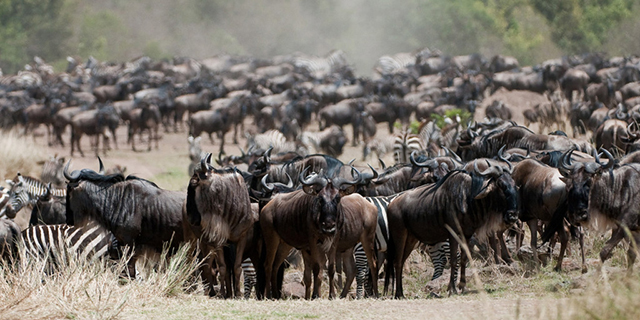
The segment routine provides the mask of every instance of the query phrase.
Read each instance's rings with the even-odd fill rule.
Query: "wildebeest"
[[[219,267],[224,265],[223,246],[229,243],[235,244],[235,260],[232,267],[233,272],[227,268],[220,270],[221,275],[226,279],[233,273],[234,277],[234,290],[227,284],[224,294],[229,298],[234,293],[236,297],[240,297],[240,285],[241,265],[247,237],[247,233],[258,219],[252,212],[248,193],[241,174],[235,169],[227,169],[217,170],[210,165],[211,153],[203,157],[190,180],[183,215],[184,231],[187,238],[199,241],[203,255],[210,255],[208,259],[217,258]],[[215,295],[212,279],[207,279],[210,287],[210,295]],[[211,276],[209,270],[203,270],[203,275]],[[211,268],[212,263],[204,264],[205,269]]]
[[[103,146],[105,154],[109,146],[107,142],[108,137],[113,139],[117,149],[117,142],[115,132],[120,120],[119,116],[116,111],[112,106],[107,106],[97,110],[90,110],[82,112],[74,116],[71,121],[71,125],[72,129],[71,134],[71,157],[74,153],[76,147],[82,156],[84,156],[80,146],[81,137],[84,135],[95,136],[94,148],[97,156],[99,147],[99,139],[101,135],[103,138]],[[111,134],[108,134],[107,130],[111,130]]]
[[[344,223],[344,215],[339,206],[343,197],[355,191],[355,184],[359,182],[359,177],[351,181],[332,175],[328,175],[323,171],[305,177],[306,169],[298,177],[304,189],[285,194],[279,194],[264,207],[260,216],[260,224],[263,231],[266,247],[266,254],[264,263],[266,278],[265,294],[269,297],[280,295],[276,292],[272,292],[276,282],[276,271],[288,253],[287,248],[293,247],[303,250],[306,266],[312,269],[314,277],[312,297],[320,297],[321,276],[320,271],[328,257],[329,265],[330,296],[334,294],[331,283],[334,275],[335,258],[338,241],[337,237]],[[366,256],[373,258],[373,238],[370,243],[365,244]],[[310,290],[311,283],[304,283],[307,285],[306,298],[310,298]],[[372,264],[372,270],[376,270]]]
[[[135,135],[137,132],[141,138],[144,131],[148,131],[148,151],[151,150],[153,141],[155,140],[156,151],[159,147],[159,137],[158,130],[161,123],[161,116],[158,107],[154,105],[150,105],[146,102],[141,102],[140,108],[133,109],[129,113],[128,142],[131,143],[133,151],[137,151],[135,147]]]
[[[538,220],[548,223],[553,219],[554,215],[565,215],[566,209],[567,194],[565,184],[562,180],[562,176],[556,168],[550,167],[532,159],[525,159],[515,165],[512,176],[514,180],[519,187],[519,191],[521,204],[521,211],[520,220],[528,224],[531,234],[531,248],[534,254],[534,259],[538,262],[537,242],[538,224]],[[561,245],[560,254],[555,269],[556,271],[560,271],[562,266],[562,261],[567,246],[569,234],[563,228],[559,228],[559,233]],[[586,273],[586,267],[584,257],[584,250],[581,242],[582,262],[582,271]]]
[[[52,185],[50,182],[46,188],[46,192],[37,199],[32,209],[30,221],[30,225],[47,224],[64,224],[66,221],[66,205],[64,197],[57,197],[52,194]]]
[[[172,248],[176,248],[183,240],[182,208],[186,195],[181,192],[163,190],[152,182],[130,175],[125,178],[122,174],[103,175],[89,169],[83,169],[79,171],[68,172],[70,160],[63,170],[65,178],[69,181],[67,185],[66,212],[66,222],[70,225],[82,225],[90,221],[96,221],[113,233],[119,244],[133,246],[137,249],[143,246],[147,246],[160,252],[169,241]],[[129,263],[129,276],[135,276],[135,269],[136,251]]]
[[[620,241],[624,239],[630,242],[632,237],[637,244],[640,239],[640,229],[637,209],[640,205],[638,195],[640,189],[637,182],[640,178],[640,165],[635,163],[629,163],[617,166],[613,157],[608,151],[602,150],[609,160],[605,165],[596,156],[596,162],[582,163],[573,163],[568,160],[563,162],[561,173],[566,184],[568,193],[568,217],[571,222],[593,228],[600,232],[605,232],[612,228],[612,236],[605,244],[600,253],[600,257],[602,262],[611,257],[612,250]],[[635,245],[630,245],[627,252],[629,260],[628,268],[631,269],[637,255]]]
[[[483,236],[512,224],[517,220],[518,210],[517,190],[514,182],[510,175],[499,166],[493,166],[480,173],[475,165],[473,172],[454,170],[435,184],[430,184],[407,191],[394,200],[388,207],[389,226],[391,243],[389,253],[390,262],[393,261],[396,283],[395,297],[404,297],[403,291],[402,276],[404,263],[418,241],[432,245],[450,239],[450,258],[457,255],[459,242],[466,243],[475,232],[477,236]],[[454,274],[458,271],[454,259],[451,259],[451,278],[449,284],[449,292],[456,293]],[[463,253],[460,264],[461,268],[460,285],[462,289],[466,284],[465,266],[468,257]]]

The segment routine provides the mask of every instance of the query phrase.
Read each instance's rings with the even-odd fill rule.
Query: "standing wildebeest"
[[[203,276],[210,277],[211,261],[215,258],[218,262],[220,272],[225,281],[233,274],[235,276],[233,293],[240,298],[240,285],[241,265],[247,238],[247,233],[258,219],[252,212],[248,193],[241,174],[234,168],[217,170],[210,165],[211,154],[209,152],[200,162],[200,167],[196,169],[189,183],[186,202],[183,214],[184,232],[187,237],[199,241],[203,256],[208,254],[209,264],[204,264]],[[224,265],[223,246],[228,243],[235,243],[235,257],[232,272]],[[228,283],[223,294],[227,297],[231,297],[232,290]],[[209,295],[214,295],[213,280],[209,278],[207,283],[210,287]]]
[[[627,123],[621,120],[613,119],[608,119],[598,127],[594,134],[595,145],[598,150],[601,148],[609,150],[611,152],[626,153],[627,145],[630,137],[627,130]]]
[[[598,232],[605,232],[612,228],[612,236],[606,243],[600,253],[600,257],[602,262],[611,257],[612,250],[620,241],[624,239],[631,243],[631,237],[635,243],[640,243],[640,228],[638,215],[640,186],[637,182],[640,178],[640,164],[632,163],[616,166],[613,156],[607,151],[602,149],[610,161],[605,165],[601,164],[599,158],[596,157],[596,162],[582,163],[578,162],[574,164],[569,161],[563,161],[561,173],[566,184],[568,193],[568,217],[570,221],[579,225],[586,225],[596,228]],[[630,245],[627,252],[629,261],[628,268],[632,268],[637,254],[635,245]]]
[[[343,197],[355,191],[355,186],[360,180],[359,176],[353,181],[348,181],[333,174],[315,173],[305,178],[306,169],[298,176],[303,188],[287,194],[279,194],[264,207],[260,216],[260,221],[266,245],[265,268],[266,280],[265,293],[268,297],[280,295],[271,288],[276,288],[276,278],[278,268],[288,253],[291,246],[303,251],[305,265],[313,271],[313,293],[310,297],[311,282],[304,282],[307,287],[305,294],[306,299],[311,297],[315,298],[320,296],[321,276],[320,271],[328,257],[329,261],[328,267],[330,286],[330,297],[334,297],[333,282],[336,253],[339,235],[345,223],[345,215],[340,206]],[[369,259],[372,270],[377,270],[373,257],[373,237],[369,242],[364,244],[365,251]]]
[[[231,127],[231,123],[229,123],[227,114],[221,110],[204,110],[192,114],[190,118],[190,124],[189,135],[196,137],[198,137],[205,131],[208,135],[211,143],[213,144],[213,138],[211,134],[214,132],[218,133],[221,142],[220,147],[220,152],[224,154],[224,137]]]
[[[66,222],[70,225],[82,225],[91,221],[96,221],[108,230],[112,232],[120,245],[127,245],[138,249],[143,246],[147,246],[160,252],[168,241],[172,248],[176,248],[183,240],[182,207],[186,196],[181,192],[169,191],[161,189],[154,183],[131,175],[125,178],[122,174],[102,175],[89,169],[68,173],[69,161],[63,171],[65,177],[69,182],[67,186],[66,213]],[[133,256],[129,263],[129,276],[135,276],[135,262],[137,256],[135,251]]]
[[[566,209],[567,193],[565,184],[560,173],[556,168],[550,167],[532,159],[525,159],[515,165],[512,176],[514,180],[519,187],[519,191],[521,203],[521,211],[520,220],[528,224],[531,234],[531,248],[533,252],[536,263],[539,261],[537,247],[538,220],[549,223],[555,214],[560,214],[564,216]],[[558,229],[561,245],[560,254],[555,269],[556,271],[560,271],[562,266],[562,262],[567,245],[569,236],[563,227]],[[582,256],[582,271],[586,273],[586,269],[582,237],[580,237],[581,241],[580,245]]]
[[[352,124],[354,132],[353,136],[357,138],[358,132],[357,134],[358,127],[356,123],[357,117],[364,109],[366,100],[362,98],[357,99],[351,99],[343,100],[336,104],[327,106],[321,109],[318,114],[319,122],[319,129],[322,130],[332,125],[337,125],[342,128],[345,125]],[[351,142],[355,145],[355,139]]]
[[[156,105],[151,105],[146,102],[141,102],[141,107],[130,111],[129,116],[128,139],[132,146],[132,151],[137,151],[135,147],[135,135],[137,132],[141,138],[145,130],[149,132],[148,139],[148,151],[150,151],[152,147],[152,143],[155,139],[156,151],[159,147],[159,139],[158,130],[161,123],[161,117],[159,109]]]
[[[82,157],[84,154],[80,146],[81,139],[84,134],[91,136],[95,136],[94,148],[97,156],[99,147],[99,139],[101,135],[103,138],[103,146],[105,154],[108,148],[107,144],[108,136],[113,137],[117,149],[117,142],[115,132],[120,120],[118,115],[113,107],[107,107],[99,110],[90,110],[82,112],[74,116],[71,121],[71,156],[73,156],[76,146]],[[110,135],[108,134],[107,130],[111,131]]]
[[[37,198],[31,213],[30,225],[47,224],[64,224],[66,221],[66,208],[65,197],[54,196],[52,193],[51,183],[49,183],[44,194]]]
[[[515,183],[509,174],[499,166],[492,166],[480,173],[475,164],[473,172],[456,170],[452,171],[435,184],[430,184],[407,191],[389,204],[388,211],[390,236],[389,261],[393,261],[396,283],[395,297],[399,298],[403,297],[402,275],[404,263],[418,241],[431,245],[450,239],[450,257],[457,256],[459,241],[468,242],[474,233],[481,237],[512,224],[517,220],[518,210],[517,192]],[[466,284],[465,270],[468,256],[464,253],[461,258],[460,289],[464,288]],[[456,293],[454,275],[457,271],[456,259],[451,259],[451,276],[449,284],[449,292]]]
[[[197,93],[186,94],[179,96],[174,99],[175,108],[174,125],[174,130],[178,131],[176,130],[179,122],[181,127],[184,113],[187,112],[189,118],[195,112],[208,109],[213,95],[211,91],[207,89],[204,89]]]

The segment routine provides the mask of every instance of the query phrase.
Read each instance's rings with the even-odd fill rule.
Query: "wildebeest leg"
[[[346,298],[349,292],[354,279],[356,271],[355,260],[353,253],[353,247],[341,254],[343,265],[344,263],[344,268],[346,276],[344,286],[341,293],[340,298]]]
[[[226,132],[222,132],[221,135],[220,139],[221,141],[220,149],[220,153],[224,154],[224,150],[225,136]]]
[[[310,259],[311,269],[313,273],[313,289],[311,297],[313,299],[319,298],[320,294],[322,279],[322,267],[326,262],[326,258],[325,254],[320,252],[319,248],[315,245],[317,242],[316,238],[312,240],[309,252]],[[330,281],[334,280],[331,277]]]
[[[328,258],[328,267],[329,289],[329,298],[334,300],[335,296],[335,284],[334,280],[335,274],[336,256],[337,256],[336,252],[336,248],[335,247],[331,249],[330,249],[328,254],[326,255]],[[320,295],[319,289],[318,288],[318,298]],[[324,254],[321,255],[324,256]]]
[[[612,231],[612,235],[610,239],[606,242],[603,248],[600,253],[601,262],[605,263],[604,262],[611,257],[611,254],[614,247],[623,239],[625,235],[625,230],[621,227],[615,227]]]
[[[237,145],[238,143],[237,136],[238,128],[239,124],[235,123],[237,124],[234,124],[233,142],[233,143]]]
[[[634,263],[636,259],[638,246],[640,243],[640,233],[634,231],[633,230],[632,235],[627,253],[629,262],[628,267],[628,272],[632,272]]]
[[[559,231],[559,235],[561,247],[556,266],[554,269],[555,271],[560,272],[562,267],[562,262],[566,251],[569,238],[568,229],[567,231],[568,225],[565,224]]]
[[[208,254],[207,250],[204,252],[200,253],[200,255],[206,255],[202,264],[200,268],[201,270],[201,276],[205,285],[208,289],[208,295],[213,298],[217,293],[214,287],[214,283],[216,282],[213,270],[214,257],[212,253]]]
[[[154,136],[156,150],[160,149],[159,148],[159,140],[158,129],[158,125],[153,126]]]
[[[343,266],[343,254],[337,254],[336,259],[336,266],[337,280],[336,278],[337,285],[336,285],[339,290],[343,287],[343,280],[342,276]]]
[[[274,262],[277,253],[280,240],[277,236],[274,231],[270,232],[265,232],[264,236],[265,240],[265,258],[264,267],[266,279],[265,285],[265,289],[264,294],[266,298],[273,298],[272,285],[275,286],[276,282],[276,279],[274,271]]]
[[[241,298],[241,287],[240,276],[242,272],[243,253],[246,246],[246,238],[247,240],[246,234],[243,234],[239,240],[236,245],[236,254],[234,264],[234,279],[235,283],[234,292],[236,298]]]
[[[537,231],[538,221],[537,219],[533,219],[528,221],[527,222],[527,223],[529,227],[531,235],[531,242],[530,242],[532,253],[533,251],[535,266],[536,264],[536,268],[539,268],[540,262],[538,255],[537,246]]]
[[[401,254],[402,255],[401,262],[399,269],[395,267],[396,271],[396,288],[400,283],[400,291],[402,291],[401,281],[402,279],[403,268],[406,261],[415,247],[418,240],[414,237],[408,234],[407,236],[403,250]],[[396,290],[396,298],[400,298],[404,298],[403,294],[399,297]]]
[[[501,250],[501,257],[506,264],[510,264],[514,261],[513,260],[509,251],[506,245],[504,234],[504,230],[500,231],[499,231],[495,234],[497,235]]]
[[[304,266],[303,278],[303,282],[305,286],[305,299],[308,300],[311,298],[311,289],[312,285],[311,281],[312,281],[311,277],[312,267],[311,257],[308,251],[304,250],[301,251],[301,252],[303,256]]]
[[[389,133],[392,134],[393,134],[394,129],[394,125],[395,121],[390,121],[392,120],[388,121]]]
[[[584,233],[581,227],[577,227],[577,229],[579,240],[580,249],[581,253],[582,269],[582,274],[587,273],[587,268],[585,260],[584,241]]]
[[[210,142],[213,146],[214,142],[214,141],[212,137],[212,133],[208,133],[209,138],[210,140]]]
[[[230,279],[230,274],[227,269],[223,248],[215,249],[215,261],[217,265],[218,273],[220,276],[220,292],[225,298],[229,298],[231,296]]]
[[[494,261],[495,264],[499,264],[503,262],[501,256],[501,247],[497,244],[497,240],[498,241],[496,232],[492,232],[488,237],[489,245],[493,251]]]
[[[460,259],[460,279],[459,288],[463,293],[465,292],[466,284],[466,265],[470,258],[462,248],[459,249],[463,252],[461,252]],[[457,253],[457,249],[454,256],[450,256],[450,261],[457,263],[456,261]],[[452,272],[451,274],[454,278],[453,281],[455,284],[455,274],[451,268]],[[465,243],[468,243],[469,239],[465,239]]]

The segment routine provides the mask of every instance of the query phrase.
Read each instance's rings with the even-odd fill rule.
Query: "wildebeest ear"
[[[477,200],[482,199],[489,195],[494,189],[495,188],[495,184],[493,183],[489,183],[491,184],[488,184],[479,192],[480,193],[473,198]]]
[[[313,196],[317,195],[318,191],[316,190],[315,185],[303,185],[303,190],[306,194],[313,195]]]
[[[342,196],[346,196],[351,194],[355,192],[356,188],[356,186],[354,185],[348,185],[344,187],[341,187],[339,191],[341,197]]]

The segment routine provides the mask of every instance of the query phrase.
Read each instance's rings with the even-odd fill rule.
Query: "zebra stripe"
[[[407,132],[405,132],[400,134],[396,134],[393,148],[394,152],[394,160],[398,163],[409,163],[410,156],[413,151],[415,151],[419,153],[423,152],[424,148],[422,144],[422,140],[420,136],[416,134],[414,134]]]
[[[249,300],[252,290],[257,284],[256,272],[253,264],[250,258],[246,258],[242,263],[242,268],[244,280],[244,298]]]
[[[363,197],[368,201],[376,206],[378,210],[378,222],[375,239],[376,249],[377,253],[386,253],[388,248],[389,234],[387,214],[387,209],[390,203],[403,192],[389,196]],[[368,263],[362,244],[358,243],[354,249],[354,254],[357,272],[356,275],[356,297],[359,299],[364,296],[364,289],[371,293],[372,287],[370,281]],[[440,277],[449,260],[449,243],[446,241],[435,244],[434,246],[425,245],[432,261],[434,268],[434,273],[431,281]],[[378,265],[382,265],[382,261],[378,261]],[[460,258],[460,254],[458,251],[458,262]],[[457,274],[455,276],[457,281]]]
[[[392,75],[400,73],[406,72],[408,68],[414,66],[416,61],[416,55],[409,53],[399,53],[392,56],[386,55],[379,58],[375,67],[374,66],[374,70],[384,76],[388,75]]]
[[[10,196],[8,190],[0,186],[0,219],[5,218],[6,218],[6,207],[10,200]]]
[[[323,58],[319,57],[298,57],[294,58],[293,63],[295,67],[303,70],[307,72],[312,75],[320,75],[324,76],[347,64],[346,54],[341,50],[332,50],[327,56]]]
[[[106,256],[110,248],[117,243],[110,232],[98,225],[94,224],[80,227],[65,225],[38,225],[29,227],[22,232],[20,256],[25,259],[30,258],[43,258],[48,256],[56,258],[64,258],[87,260],[95,260]]]

